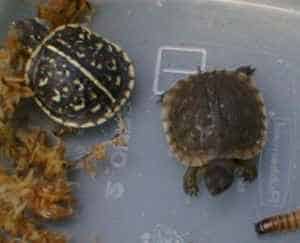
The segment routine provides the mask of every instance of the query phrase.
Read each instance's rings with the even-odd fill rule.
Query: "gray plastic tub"
[[[300,205],[298,156],[300,152],[298,125],[300,117],[300,99],[297,94],[300,88],[300,30],[300,2],[296,0],[290,1],[255,1],[215,0],[211,1],[191,0],[103,0],[95,1],[97,10],[93,23],[93,30],[118,43],[127,50],[136,63],[137,75],[137,85],[126,117],[129,127],[129,150],[119,149],[112,151],[110,160],[100,164],[96,180],[92,180],[82,172],[75,173],[73,180],[81,185],[76,189],[80,203],[78,213],[74,219],[56,226],[70,233],[73,237],[75,243],[92,243],[96,236],[104,243],[242,243],[264,242],[269,243],[300,242],[300,232],[283,235],[259,237],[255,234],[253,223],[262,217],[296,208]],[[255,76],[264,96],[267,105],[269,117],[269,142],[259,160],[259,177],[253,184],[245,185],[238,181],[227,192],[216,198],[211,197],[203,185],[199,198],[189,198],[182,192],[182,176],[185,168],[170,156],[162,130],[160,120],[160,105],[155,102],[154,94],[163,91],[179,78],[195,71],[199,65],[204,71],[219,68],[234,68],[242,64],[250,64],[257,68]],[[68,139],[67,143],[70,149],[70,156],[77,157],[90,145],[113,135],[114,125],[106,124],[102,127],[81,131],[79,135]],[[5,37],[8,23],[18,17],[33,15],[32,7],[19,0],[0,0],[1,36]],[[33,110],[32,120],[44,123],[48,120],[31,102],[27,110]]]

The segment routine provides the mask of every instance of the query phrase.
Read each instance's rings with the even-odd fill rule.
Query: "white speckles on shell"
[[[84,86],[80,80],[79,79],[75,79],[73,82],[73,83],[75,86],[76,88],[77,86],[77,90],[81,92],[82,91],[84,90]]]
[[[104,123],[107,119],[102,117],[98,119],[96,123],[99,125]]]
[[[59,91],[55,89],[54,90],[55,95],[54,96],[53,95],[51,99],[56,102],[59,103],[61,100],[61,95]]]
[[[78,39],[85,40],[85,35],[81,33],[80,33],[78,37],[80,38]]]
[[[98,104],[92,108],[91,111],[92,113],[96,113],[97,112],[101,109],[101,105],[99,104]]]
[[[77,52],[76,51],[76,55],[80,58],[85,58],[86,57],[85,53]]]
[[[70,91],[68,86],[64,86],[62,89],[63,92],[65,93],[69,93],[69,91]]]
[[[66,69],[65,74],[67,78],[70,77],[71,74],[69,70],[67,70]]]
[[[92,61],[91,64],[94,68],[96,66],[96,62],[94,61]]]
[[[96,68],[100,70],[102,70],[103,67],[102,64],[98,63],[100,64],[97,64]]]
[[[121,76],[117,76],[116,79],[116,84],[115,82],[116,86],[120,86],[121,84]]]
[[[51,45],[46,45],[46,48],[57,54],[65,59],[80,70],[84,75],[100,89],[107,95],[112,102],[112,103],[116,102],[115,98],[114,98],[109,90],[92,74],[89,70],[85,68],[76,60],[75,60],[66,54],[62,51]]]
[[[112,71],[116,71],[117,69],[117,63],[115,59],[112,59],[110,64],[108,65],[107,66],[108,69]]]
[[[71,103],[70,105],[74,110],[75,111],[77,112],[84,109],[85,107],[85,103],[83,99],[80,99],[80,100],[79,104],[75,104]]]
[[[94,92],[90,92],[90,99],[93,100],[97,99],[98,97],[98,95]]]
[[[47,85],[48,83],[48,78],[47,77],[45,78],[40,80],[38,84],[39,87],[42,87]]]
[[[62,39],[58,38],[57,41],[57,42],[66,47],[71,49],[72,47],[72,46]]]

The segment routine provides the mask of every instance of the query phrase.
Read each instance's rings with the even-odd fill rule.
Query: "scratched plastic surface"
[[[69,232],[73,237],[75,243],[92,243],[96,237],[106,243],[240,243],[264,242],[269,243],[300,242],[300,232],[284,235],[257,237],[253,228],[253,223],[263,217],[276,212],[282,212],[300,206],[299,178],[300,170],[298,163],[300,142],[298,128],[300,116],[300,99],[298,95],[300,91],[300,53],[299,49],[300,37],[299,27],[300,15],[300,5],[298,1],[238,1],[216,0],[212,1],[190,0],[179,1],[165,0],[101,0],[101,5],[95,0],[97,10],[92,26],[93,30],[121,44],[135,61],[137,70],[137,84],[130,108],[125,117],[129,127],[129,150],[119,149],[112,152],[111,160],[99,164],[98,176],[93,180],[80,172],[75,173],[72,179],[80,185],[76,190],[79,200],[78,213],[74,219],[60,224],[57,228]],[[170,156],[161,128],[160,117],[160,107],[153,95],[164,90],[175,81],[200,67],[204,70],[219,68],[235,68],[241,64],[250,64],[257,68],[255,76],[265,98],[269,116],[269,142],[259,161],[259,178],[251,185],[244,185],[238,181],[224,194],[216,198],[210,197],[202,184],[200,197],[191,199],[183,194],[181,183],[184,167]],[[115,124],[82,131],[78,136],[67,139],[71,157],[79,156],[90,145],[105,138],[112,136]],[[33,14],[32,7],[19,0],[1,0],[0,4],[1,34],[3,38],[9,22],[16,18]],[[43,123],[47,122],[47,118],[39,112],[37,108],[29,104],[27,109],[33,111],[30,116]]]

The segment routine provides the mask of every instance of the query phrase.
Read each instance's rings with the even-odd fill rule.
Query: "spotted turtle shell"
[[[90,31],[89,29],[79,25],[65,25],[58,28],[51,32],[34,51],[26,67],[26,81],[35,93],[35,101],[47,115],[55,121],[63,125],[71,127],[92,127],[103,123],[119,111],[129,98],[135,82],[135,71],[132,62],[126,53],[117,45],[105,39]]]
[[[177,81],[175,85],[169,89],[163,97],[162,106],[162,120],[163,126],[170,149],[178,160],[188,166],[204,166],[211,161],[217,159],[240,159],[244,160],[253,158],[262,150],[266,142],[267,130],[266,111],[263,98],[256,86],[254,79],[241,72],[235,71],[213,71],[211,72],[199,73],[182,80]]]

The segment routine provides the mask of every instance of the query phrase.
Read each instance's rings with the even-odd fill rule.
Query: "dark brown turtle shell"
[[[255,80],[244,73],[237,71],[213,71],[211,72],[199,73],[179,81],[164,94],[162,102],[162,121],[167,140],[171,150],[179,161],[188,166],[204,166],[210,161],[216,159],[229,159],[233,158],[245,160],[255,157],[262,149],[266,142],[267,130],[266,111],[263,98],[256,86]]]

